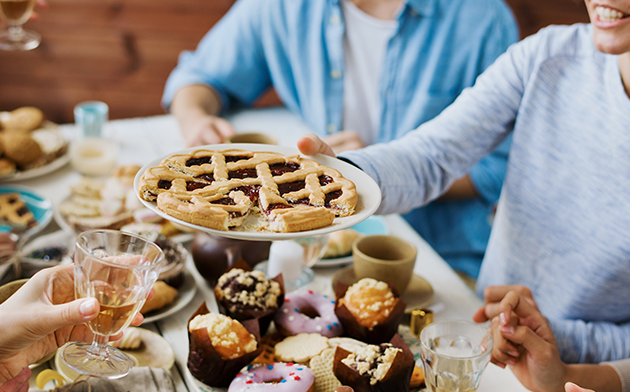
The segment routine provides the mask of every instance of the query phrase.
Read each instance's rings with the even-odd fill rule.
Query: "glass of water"
[[[493,344],[492,336],[487,330],[470,322],[464,321],[451,320],[432,323],[423,329],[420,336],[423,367],[428,391],[433,392],[475,392],[479,386],[481,376],[490,360]]]

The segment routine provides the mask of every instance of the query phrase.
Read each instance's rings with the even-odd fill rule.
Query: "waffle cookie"
[[[289,156],[273,152],[256,152],[236,149],[220,150],[195,150],[189,153],[173,155],[163,160],[160,165],[146,170],[139,183],[139,195],[144,201],[157,201],[157,208],[169,215],[187,222],[217,230],[240,229],[250,214],[258,214],[264,224],[254,225],[253,229],[277,232],[294,232],[314,229],[330,225],[336,216],[348,216],[354,213],[358,198],[354,184],[342,176],[338,171],[297,155]]]

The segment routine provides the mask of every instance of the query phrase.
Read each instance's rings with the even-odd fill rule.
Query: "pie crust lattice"
[[[348,216],[353,214],[357,203],[357,195],[355,185],[336,170],[297,155],[289,156],[273,152],[255,152],[237,149],[221,150],[205,150],[201,149],[185,154],[173,155],[163,160],[160,165],[146,170],[139,183],[140,198],[147,201],[157,201],[157,208],[169,215],[187,222],[217,230],[266,230],[276,232],[292,232],[310,230],[330,225],[336,216]],[[245,223],[251,213],[266,217],[261,227],[250,227]]]

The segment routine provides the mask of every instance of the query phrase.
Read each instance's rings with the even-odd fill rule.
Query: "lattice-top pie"
[[[186,154],[177,154],[164,159],[159,166],[147,169],[139,182],[140,197],[147,201],[157,201],[157,208],[174,217],[194,224],[218,230],[268,230],[276,232],[294,232],[314,229],[330,225],[336,216],[348,216],[353,214],[357,201],[356,186],[341,175],[338,171],[297,155],[289,156],[273,152],[257,152],[235,149],[224,150],[196,150]],[[248,216],[252,214],[267,218],[250,227]]]

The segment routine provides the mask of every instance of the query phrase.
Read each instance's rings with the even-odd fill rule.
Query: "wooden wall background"
[[[76,103],[87,100],[100,100],[109,104],[111,119],[162,114],[160,99],[165,80],[176,63],[178,54],[183,50],[192,50],[204,34],[233,4],[234,0],[48,0],[49,7],[41,12],[40,21],[27,23],[26,27],[38,31],[43,37],[41,47],[29,52],[0,52],[0,110],[11,110],[19,106],[32,105],[42,108],[50,120],[60,123],[73,122],[72,109]],[[589,21],[583,0],[507,0],[516,15],[523,36],[529,35],[548,24],[566,24]],[[272,93],[262,99],[261,105],[277,103]]]

